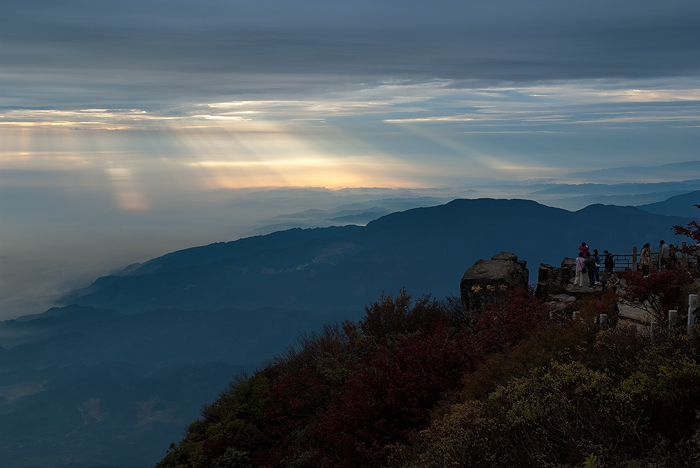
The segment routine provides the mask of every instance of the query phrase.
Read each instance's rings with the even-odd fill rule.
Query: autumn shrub
[[[479,336],[478,340],[486,353],[495,353],[500,352],[517,343],[537,331],[545,328],[555,321],[554,309],[534,296],[531,292],[517,287],[509,292],[507,300],[497,303],[492,303],[488,305],[486,312],[476,317],[476,324],[473,331]]]
[[[436,326],[431,332],[417,333],[410,336],[397,335],[362,362],[347,379],[344,392],[340,400],[329,406],[313,429],[314,433],[322,442],[318,458],[310,466],[381,466],[386,460],[388,444],[404,441],[412,430],[425,427],[429,420],[430,411],[445,393],[457,387],[465,373],[474,369],[480,357],[469,336],[443,324]]]
[[[635,365],[619,375],[622,379],[621,387],[629,397],[634,399],[635,405],[643,416],[649,431],[674,444],[689,436],[693,429],[697,413],[700,409],[700,340],[698,336],[661,331],[648,339],[646,348],[637,352]],[[622,361],[626,353],[628,362],[633,360],[632,349],[623,350],[618,344],[616,351],[609,361]],[[626,340],[609,336],[608,341],[613,341],[617,344]],[[605,344],[601,347],[610,347]]]
[[[410,446],[399,447],[395,452],[396,467],[485,467],[508,466],[530,467],[551,466],[569,467],[578,466],[592,453],[598,456],[602,466],[622,468],[656,466],[672,467],[691,466],[700,459],[700,336],[675,333],[660,333],[652,336],[636,327],[620,327],[600,332],[592,347],[588,333],[596,328],[580,327],[570,329],[581,333],[571,349],[543,365],[533,364],[525,373],[520,366],[500,366],[511,374],[508,378],[494,377],[499,383],[485,396],[483,383],[474,391],[473,379],[482,373],[482,368],[467,379],[467,386],[461,400],[435,416],[430,427],[413,438]],[[517,355],[527,342],[540,343],[545,332],[533,336],[510,352],[502,362],[508,362],[511,355],[518,360]]]
[[[233,447],[230,447],[219,457],[212,462],[211,468],[252,468],[252,466],[249,454]]]
[[[345,390],[345,380],[364,356],[378,348],[375,340],[361,336],[356,324],[348,322],[341,325],[324,325],[319,332],[302,334],[297,343],[275,358],[257,373],[273,380],[267,395],[268,400],[262,429],[266,438],[264,446],[257,451],[253,460],[255,466],[306,466],[308,460],[318,460],[317,452],[322,444],[309,428],[317,424],[318,418],[330,403],[339,399]]]
[[[506,386],[499,387],[484,400],[471,400],[454,406],[453,411],[439,420],[423,435],[427,441],[425,448],[409,466],[418,467],[498,467],[507,466],[530,467],[575,465],[592,452],[600,453],[603,439],[625,439],[626,431],[620,431],[620,423],[602,425],[600,420],[623,421],[623,403],[616,397],[611,381],[603,374],[589,369],[579,363],[561,364],[554,362],[549,367],[535,369],[525,377],[511,379]]]
[[[462,312],[456,310],[457,301],[437,301],[426,296],[414,302],[403,290],[398,296],[384,296],[367,307],[365,317],[359,322],[324,326],[319,332],[302,335],[298,343],[269,362],[249,379],[241,380],[204,409],[201,419],[190,425],[185,438],[171,448],[159,468],[226,466],[347,467],[383,466],[388,463],[389,447],[409,443],[417,432],[429,426],[434,409],[461,389],[466,376],[474,372],[488,355],[518,346],[525,338],[545,329],[552,321],[551,310],[525,291],[511,292],[510,300],[491,305],[473,330],[464,323]],[[566,354],[571,347],[551,345]]]
[[[355,359],[358,352],[358,340],[350,339],[344,326],[340,326],[336,324],[324,324],[318,332],[309,332],[303,333],[298,336],[296,345],[290,346],[263,366],[257,373],[273,381],[277,380],[288,374],[302,371],[308,368],[313,368],[321,371],[325,368],[332,368],[333,373],[337,374],[335,380],[342,379],[347,370],[347,363]]]
[[[314,450],[315,444],[307,428],[314,420],[316,413],[328,404],[328,399],[333,393],[328,383],[310,367],[297,372],[288,374],[275,383],[267,394],[269,404],[267,405],[262,429],[266,438],[265,447],[255,455],[256,466],[277,466],[310,450]]]
[[[622,297],[627,301],[643,308],[649,314],[651,319],[661,326],[666,327],[668,323],[668,311],[673,309],[682,312],[688,308],[688,289],[693,283],[693,274],[687,269],[675,269],[673,270],[662,270],[655,274],[645,278],[641,272],[635,271],[628,272],[621,274],[626,284]]]
[[[697,221],[693,220],[685,226],[675,225],[673,228],[675,235],[682,235],[690,238],[697,242],[700,242],[700,225]],[[696,204],[692,206],[700,209],[700,204]]]
[[[617,294],[609,289],[606,293],[598,295],[589,295],[578,300],[578,309],[581,319],[590,324],[596,322],[602,313],[607,316],[607,327],[613,327],[617,325],[619,318],[619,309],[617,305],[619,299]]]
[[[452,314],[446,313],[447,308],[443,302],[426,295],[413,303],[412,298],[403,288],[397,297],[382,294],[379,300],[365,307],[365,316],[359,321],[358,326],[364,335],[372,337],[377,340],[384,340],[391,335],[402,334],[410,334],[418,331],[430,329],[439,323],[447,320]]]
[[[506,353],[498,353],[490,355],[476,370],[465,378],[459,395],[462,401],[485,398],[500,386],[506,385],[510,379],[525,376],[535,368],[548,366],[552,361],[567,363],[575,361],[590,353],[593,348],[599,329],[576,322],[569,322],[555,325],[536,332],[528,339],[521,342]]]
[[[404,440],[412,430],[427,426],[431,409],[444,394],[457,388],[464,374],[474,369],[481,357],[470,330],[460,326],[458,320],[445,302],[424,297],[415,302],[403,290],[398,297],[385,296],[367,307],[365,318],[358,323],[345,322],[341,327],[327,326],[319,333],[302,336],[298,345],[289,349],[269,363],[259,374],[271,380],[262,430],[266,438],[265,446],[254,454],[253,463],[257,466],[375,466],[386,461],[386,444]]]
[[[178,444],[172,444],[164,459],[157,464],[157,468],[178,468],[183,466],[194,468],[208,468],[220,457],[225,455],[230,447],[240,447],[235,456],[239,460],[247,460],[250,452],[257,448],[262,438],[261,426],[267,401],[266,395],[269,383],[266,379],[260,377],[242,378],[233,381],[227,390],[221,393],[213,403],[205,406],[202,411],[202,418],[190,424],[182,441]],[[229,450],[229,458],[234,456]]]
[[[580,357],[581,361],[594,368],[603,370],[608,374],[620,378],[634,371],[639,365],[640,356],[647,354],[653,344],[650,334],[646,330],[642,330],[635,326],[620,326],[613,329],[609,329],[598,334],[593,347],[589,348],[588,352]]]

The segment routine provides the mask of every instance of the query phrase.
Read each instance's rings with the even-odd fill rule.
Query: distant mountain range
[[[663,201],[676,196],[686,194],[700,190],[700,178],[675,182],[664,182],[586,183],[573,184],[561,183],[540,184],[532,186],[526,197],[547,205],[574,211],[593,204],[612,204],[620,206],[639,206]],[[613,180],[617,181],[626,179],[606,178],[598,180]],[[685,176],[700,174],[700,172],[688,172]]]
[[[348,203],[329,209],[311,209],[300,212],[282,215],[266,220],[267,224],[257,227],[250,235],[259,235],[296,228],[309,228],[335,226],[348,224],[363,225],[382,216],[395,212],[421,207],[434,206],[449,202],[453,198],[447,198],[420,196],[409,198],[380,198],[367,201]]]
[[[677,216],[698,218],[700,214],[700,210],[693,205],[700,204],[700,191],[694,191],[694,192],[678,195],[661,202],[652,203],[638,206],[638,208],[651,213],[669,216]]]
[[[480,258],[488,258],[502,250],[515,252],[530,263],[531,281],[535,282],[538,263],[559,263],[564,256],[574,256],[581,241],[586,241],[591,247],[618,253],[630,253],[632,245],[655,244],[661,239],[672,241],[671,225],[688,223],[688,218],[662,216],[631,207],[593,205],[575,212],[549,207],[527,200],[476,199],[455,201],[435,207],[413,209],[384,216],[365,225],[292,230],[178,251],[149,261],[121,275],[101,278],[88,288],[64,298],[65,303],[114,309],[126,313],[139,313],[151,310],[174,308],[189,310],[236,308],[284,307],[322,313],[360,310],[384,291],[395,293],[403,287],[415,295],[431,294],[440,297],[458,293],[459,281],[464,270]]]
[[[635,182],[640,180],[651,181],[679,181],[688,179],[690,175],[696,175],[700,174],[700,160],[690,161],[653,166],[630,166],[572,173],[562,176],[566,178],[587,180],[586,181],[594,180],[604,183],[619,183],[622,181]]]
[[[391,213],[362,226],[352,225],[310,229],[295,229],[177,251],[127,268],[118,275],[99,278],[91,285],[64,297],[65,307],[0,323],[0,445],[3,449],[3,468],[13,468],[79,462],[85,467],[102,464],[151,466],[164,455],[169,443],[178,439],[185,423],[194,420],[201,404],[211,401],[237,373],[251,369],[293,344],[296,336],[305,331],[314,332],[322,323],[358,318],[367,304],[378,299],[383,291],[394,294],[403,288],[416,297],[427,293],[439,298],[458,293],[461,276],[476,260],[509,250],[528,262],[531,282],[535,282],[539,263],[559,264],[564,256],[575,256],[581,240],[600,250],[627,254],[634,245],[682,240],[672,236],[671,225],[688,223],[691,218],[653,213],[629,206],[595,205],[573,212],[523,200],[475,199]],[[678,214],[696,194],[667,200],[666,214]],[[343,216],[362,216],[370,211],[359,205],[357,211],[347,210]]]

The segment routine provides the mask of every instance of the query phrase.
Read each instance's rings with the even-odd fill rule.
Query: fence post
[[[688,318],[687,321],[688,332],[692,332],[692,328],[696,321],[696,311],[698,308],[698,294],[690,294],[689,297]]]
[[[677,322],[678,313],[677,310],[669,310],[668,313],[668,328],[670,332],[675,326]]]
[[[632,261],[631,270],[633,271],[637,271],[638,266],[637,259],[637,246],[633,244],[632,249]]]

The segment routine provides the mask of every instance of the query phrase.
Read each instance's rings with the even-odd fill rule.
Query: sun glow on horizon
[[[362,187],[421,188],[460,184],[465,180],[518,180],[561,177],[568,172],[587,169],[577,163],[602,167],[609,159],[607,148],[586,137],[593,130],[607,138],[634,129],[645,132],[652,124],[665,128],[693,128],[700,116],[692,101],[700,101],[700,89],[681,79],[677,83],[580,81],[546,83],[516,87],[463,88],[450,79],[421,82],[378,82],[297,95],[267,95],[258,100],[242,96],[241,100],[173,103],[168,107],[145,110],[132,105],[117,109],[95,104],[75,109],[20,108],[0,110],[0,170],[20,174],[28,181],[36,173],[37,187],[51,178],[45,174],[54,173],[57,186],[71,172],[94,179],[77,182],[110,191],[120,210],[135,212],[152,210],[158,190],[204,191],[225,188],[264,187]],[[576,148],[583,141],[592,157],[561,158],[556,149],[564,143]],[[19,186],[9,175],[0,184]],[[631,107],[627,104],[656,103],[660,105]]]
[[[119,210],[134,213],[151,211],[153,204],[152,198],[159,187],[184,191],[193,191],[258,187],[321,187],[336,189],[359,187],[422,188],[428,186],[422,178],[428,171],[418,165],[377,149],[370,143],[330,125],[319,130],[313,123],[256,121],[241,118],[205,119],[203,115],[185,119],[171,119],[159,122],[152,120],[146,128],[138,131],[106,132],[106,118],[98,127],[73,130],[69,126],[48,127],[41,124],[0,128],[9,143],[0,152],[0,169],[16,171],[67,173],[82,171],[83,175],[79,182],[111,193]],[[194,128],[190,125],[193,119],[212,123]],[[107,115],[103,109],[95,109],[94,114]],[[105,176],[109,183],[99,181]],[[12,181],[0,181],[5,186]]]

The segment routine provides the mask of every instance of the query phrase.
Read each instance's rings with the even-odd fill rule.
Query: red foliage
[[[406,293],[405,289],[402,289],[397,297],[382,294],[380,300],[373,303],[365,308],[365,316],[358,324],[360,330],[366,335],[381,341],[392,335],[412,333],[420,331],[429,331],[437,324],[446,319],[443,305],[437,300],[426,296],[421,298],[413,305],[411,296]]]
[[[384,297],[367,309],[367,316],[359,325],[362,336],[348,336],[349,341],[359,340],[358,354],[350,359],[333,354],[326,363],[336,359],[338,364],[344,366],[343,373],[331,372],[323,366],[316,368],[312,359],[303,367],[288,367],[285,375],[277,380],[266,395],[267,402],[262,430],[265,434],[264,450],[257,449],[253,459],[256,466],[299,466],[344,468],[386,465],[388,445],[408,442],[411,434],[428,426],[431,412],[439,401],[459,388],[465,375],[474,371],[484,359],[484,351],[495,352],[514,344],[550,323],[549,308],[527,292],[521,290],[511,293],[508,301],[498,306],[493,305],[479,320],[476,333],[465,327],[450,327],[440,303],[424,298],[411,307],[410,297],[403,292],[398,298]]]
[[[672,309],[681,310],[686,300],[686,289],[693,281],[693,275],[687,270],[679,269],[675,270],[662,270],[657,273],[646,278],[638,271],[625,272],[621,276],[625,282],[625,287],[622,297],[628,301],[642,305],[646,310],[654,315],[657,321],[665,322],[667,312]]]
[[[315,376],[312,369],[307,368],[298,372],[287,375],[281,379],[272,387],[267,395],[270,403],[266,408],[265,421],[275,428],[275,432],[284,433],[283,426],[297,419],[312,415],[316,406],[324,400],[328,387],[322,380]]]
[[[696,242],[700,242],[700,225],[697,221],[693,220],[686,226],[675,225],[672,229],[673,229],[676,235],[683,235],[690,238],[694,239]],[[700,204],[695,204],[694,207],[700,208]]]
[[[325,406],[329,390],[329,386],[315,375],[312,369],[308,368],[286,375],[271,388],[268,394],[269,402],[266,408],[263,429],[268,439],[267,444],[268,448],[259,452],[256,458],[256,466],[277,466],[292,454],[306,450],[302,445],[307,442],[299,438],[299,434],[314,416],[317,411]]]
[[[487,312],[480,316],[475,326],[475,331],[484,350],[488,353],[500,352],[529,336],[534,332],[550,325],[550,315],[552,308],[538,299],[527,291],[520,289],[515,289],[509,292],[508,300],[500,304],[490,304]]]
[[[456,388],[465,373],[472,371],[481,357],[472,341],[471,333],[467,331],[456,333],[442,323],[431,332],[408,337],[399,337],[383,346],[365,360],[348,379],[345,392],[340,402],[330,405],[313,432],[324,441],[317,466],[345,466],[338,461],[343,460],[350,466],[382,466],[386,461],[386,445],[406,440],[410,431],[427,426],[430,410],[445,393]]]
[[[226,451],[228,447],[233,446],[233,441],[228,438],[210,438],[202,442],[203,456],[209,459],[215,459]]]

